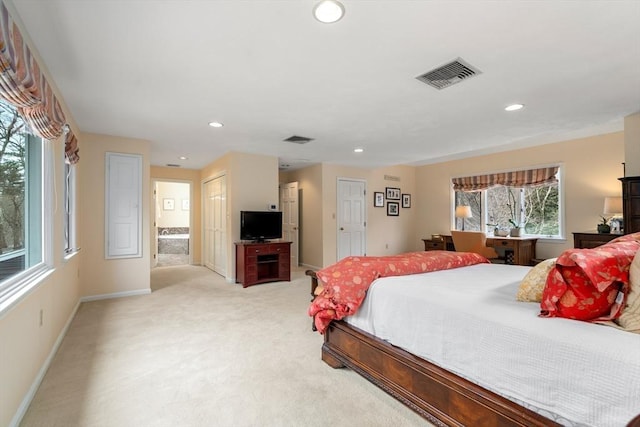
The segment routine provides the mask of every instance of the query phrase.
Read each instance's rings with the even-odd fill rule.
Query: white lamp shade
[[[471,218],[472,216],[471,206],[461,205],[456,207],[455,213],[455,217],[458,218]]]
[[[622,197],[605,197],[604,208],[603,214],[622,214],[623,210],[622,203]]]

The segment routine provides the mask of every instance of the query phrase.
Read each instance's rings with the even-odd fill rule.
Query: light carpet
[[[275,282],[243,288],[201,266],[153,268],[151,279],[153,292],[149,295],[88,302],[81,305],[42,383],[22,421],[21,426],[140,426],[144,427],[213,426],[431,426],[424,419],[349,369],[333,369],[320,360],[322,336],[311,330],[311,322],[306,313],[310,298],[310,279],[300,270],[292,272],[292,282]]]

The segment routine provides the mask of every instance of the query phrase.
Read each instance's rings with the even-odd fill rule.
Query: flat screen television
[[[240,236],[241,240],[259,241],[260,242],[271,239],[280,239],[282,236],[282,212],[276,211],[241,211]]]

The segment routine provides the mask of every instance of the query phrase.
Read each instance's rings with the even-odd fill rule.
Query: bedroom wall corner
[[[322,166],[319,164],[308,166],[304,168],[280,173],[280,184],[297,181],[299,186],[299,223],[300,227],[299,240],[299,263],[309,268],[315,269],[323,266],[322,236],[323,232],[322,213],[323,209],[322,198]]]
[[[83,219],[81,228],[84,237],[81,243],[83,256],[80,274],[83,297],[102,297],[150,292],[150,259],[149,234],[150,167],[149,163],[150,145],[149,141],[94,134],[81,134],[84,142],[82,161],[91,166],[83,168],[80,175]],[[107,152],[139,154],[143,157],[142,210],[142,256],[137,258],[113,259],[105,259],[105,156]]]
[[[558,256],[564,250],[573,247],[573,233],[595,229],[602,211],[605,196],[620,196],[621,188],[618,179],[621,175],[624,156],[624,136],[621,132],[576,139],[511,151],[422,166],[417,170],[418,201],[418,214],[421,219],[416,228],[423,239],[435,233],[448,234],[451,228],[451,206],[453,195],[451,188],[451,177],[478,174],[555,163],[562,163],[564,168],[565,232],[565,240],[544,240],[537,242],[537,258],[549,258]]]
[[[336,262],[337,256],[337,178],[344,178],[362,179],[367,182],[366,208],[367,222],[367,255],[377,256],[382,255],[390,255],[415,250],[414,234],[415,228],[414,224],[417,213],[413,207],[408,209],[400,208],[399,216],[386,216],[386,203],[384,208],[373,208],[373,191],[384,191],[385,187],[391,187],[400,188],[402,193],[412,194],[412,203],[416,187],[415,176],[415,168],[411,166],[393,166],[371,170],[344,166],[322,164],[322,196],[323,214],[322,219],[323,227],[322,236],[323,258],[323,267]],[[385,175],[394,176],[400,179],[399,181],[388,181],[384,179]]]
[[[192,243],[192,262],[196,265],[200,265],[202,261],[201,255],[202,243],[202,235],[201,203],[202,199],[201,192],[202,188],[201,177],[201,171],[194,169],[153,166],[152,166],[150,168],[150,175],[151,181],[156,180],[167,180],[188,181],[191,185],[191,196],[190,205],[191,223],[190,223]],[[155,239],[153,235],[150,235],[151,244],[155,244]],[[153,227],[154,218],[150,218],[150,227]]]
[[[625,161],[625,176],[629,177],[636,176],[640,176],[640,112],[638,112],[625,117],[624,121]]]

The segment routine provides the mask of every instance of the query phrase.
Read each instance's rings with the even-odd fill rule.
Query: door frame
[[[366,254],[368,229],[367,228],[367,205],[366,201],[367,197],[367,181],[364,179],[344,177],[337,177],[336,182],[336,226],[335,230],[336,234],[336,254],[335,252],[336,261],[339,261],[340,222],[341,216],[338,210],[340,207],[340,193],[339,188],[341,180],[342,181],[360,182],[364,184],[364,195],[363,197],[364,201],[363,205],[364,209],[363,216],[364,220],[363,247],[365,256]]]
[[[228,179],[228,174],[226,170],[223,170],[206,177],[201,180],[201,250],[201,265],[205,266],[206,259],[205,255],[205,245],[206,241],[205,234],[205,228],[206,214],[205,216],[206,202],[205,185],[209,182],[225,176],[225,194],[227,194],[227,199],[225,216],[226,238],[223,246],[225,249],[226,254],[225,278],[226,281],[231,283],[235,282],[234,276],[235,268],[230,268],[235,266],[235,251],[230,250],[229,243],[230,228],[229,225],[229,214]],[[212,269],[211,271],[222,276],[220,273],[216,272]]]
[[[283,187],[295,184],[296,192],[295,197],[296,211],[295,241],[292,239],[288,239],[292,241],[291,250],[291,265],[297,268],[300,264],[300,209],[299,198],[300,186],[299,181],[292,181],[279,184],[279,201],[280,211],[282,211],[284,216],[283,203],[283,199],[282,195]]]
[[[183,183],[189,185],[189,198],[190,202],[189,217],[189,265],[193,265],[193,225],[194,221],[193,206],[194,189],[193,188],[194,184],[191,180],[160,178],[151,178],[151,195],[152,199],[151,218],[151,231],[150,235],[152,240],[151,244],[153,249],[151,252],[151,268],[156,267],[158,262],[158,237],[156,220],[158,201],[159,200],[156,193],[158,182],[164,182]]]

